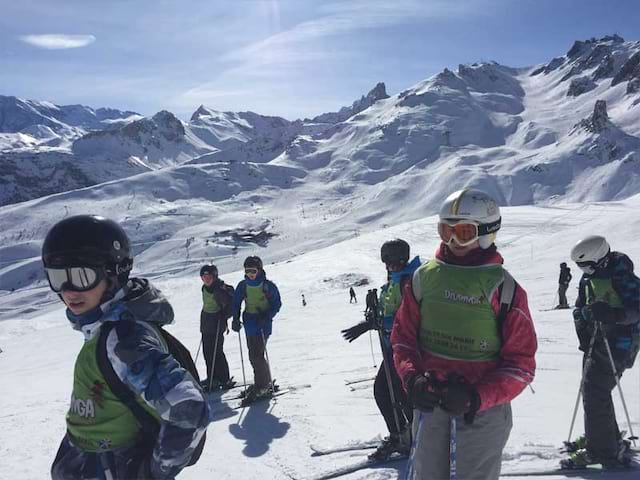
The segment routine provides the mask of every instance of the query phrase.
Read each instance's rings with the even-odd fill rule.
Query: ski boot
[[[246,394],[241,402],[241,407],[247,406],[255,402],[266,398],[270,398],[273,394],[272,389],[269,387],[256,388],[252,385],[254,388],[248,389]]]
[[[585,469],[590,465],[599,464],[600,462],[589,454],[586,448],[580,448],[570,454],[569,458],[561,460],[560,465],[561,469]]]
[[[207,379],[202,381],[201,380],[200,385],[204,392],[212,392],[216,391],[219,387],[220,386],[220,382],[216,379],[215,378],[212,380]]]
[[[603,467],[607,469],[613,469],[626,468],[630,466],[634,457],[634,453],[631,447],[630,441],[621,438],[618,442],[618,450],[615,459],[606,460],[602,462]]]
[[[392,434],[383,439],[381,443],[373,453],[368,456],[369,459],[383,461],[388,459],[395,453],[405,456],[408,456],[411,448],[411,433],[409,429],[405,429],[401,434]]]
[[[585,435],[582,435],[573,441],[563,441],[564,446],[563,447],[562,452],[573,453],[581,449],[586,448],[586,439]]]

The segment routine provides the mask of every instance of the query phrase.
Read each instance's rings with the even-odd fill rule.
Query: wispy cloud
[[[85,47],[95,42],[96,38],[94,35],[77,35],[55,34],[42,34],[40,35],[27,35],[19,37],[21,41],[39,48],[50,49],[65,49]]]

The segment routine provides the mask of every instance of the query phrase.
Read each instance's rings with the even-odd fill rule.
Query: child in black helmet
[[[228,331],[227,320],[231,315],[234,288],[226,284],[219,278],[217,267],[211,263],[200,268],[200,276],[203,283],[202,288],[203,306],[200,319],[200,329],[202,336],[202,345],[207,371],[207,378],[201,384],[205,390],[226,389],[232,387],[234,383],[230,378],[228,362],[224,353],[224,336]]]
[[[133,263],[129,240],[125,232],[117,223],[99,216],[81,215],[67,218],[54,225],[45,238],[42,254],[46,275],[52,290],[58,294],[67,307],[67,316],[73,328],[84,333],[85,342],[76,360],[71,403],[67,416],[67,429],[51,469],[53,480],[107,478],[117,480],[136,478],[173,479],[192,459],[208,424],[208,408],[203,393],[196,380],[169,353],[167,344],[157,327],[171,323],[174,317],[172,308],[164,296],[145,279],[128,277]],[[111,371],[133,397],[126,404],[114,389],[103,366],[107,361]],[[152,433],[139,422],[139,407],[152,412],[160,429]]]
[[[237,286],[234,292],[232,329],[238,333],[244,324],[250,361],[254,371],[254,385],[248,389],[245,403],[249,403],[257,398],[268,396],[271,392],[272,379],[270,369],[266,355],[266,347],[268,339],[272,332],[272,325],[273,319],[281,307],[281,300],[277,286],[267,278],[260,258],[256,256],[249,256],[244,260],[245,277]],[[244,300],[245,306],[242,315],[242,325],[240,321],[241,304]]]
[[[347,341],[351,342],[370,329],[380,330],[382,340],[383,358],[374,383],[374,398],[387,426],[389,434],[369,457],[378,460],[385,460],[395,453],[408,454],[411,446],[410,428],[413,418],[412,408],[393,364],[393,355],[389,338],[393,327],[395,314],[401,304],[403,289],[406,284],[411,282],[412,275],[422,262],[417,255],[410,262],[410,245],[402,239],[393,239],[385,242],[381,247],[381,260],[385,265],[387,273],[387,282],[380,289],[379,301],[377,302],[379,323],[374,325],[369,321],[363,322],[342,331],[343,336]],[[370,295],[376,291],[372,289],[367,296],[369,307]]]

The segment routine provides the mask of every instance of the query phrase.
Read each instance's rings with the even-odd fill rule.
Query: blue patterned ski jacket
[[[113,299],[90,312],[77,316],[67,310],[67,315],[74,329],[82,331],[86,341],[99,334],[101,325],[107,322],[119,322],[131,325],[131,320],[135,320],[133,332],[130,328],[119,328],[118,324],[111,330],[107,339],[107,356],[119,378],[152,409],[156,412],[160,425],[159,433],[151,448],[138,444],[116,450],[95,453],[84,451],[75,446],[67,434],[63,439],[51,469],[52,479],[57,480],[80,479],[107,479],[120,480],[132,478],[172,479],[187,465],[209,422],[207,402],[201,388],[191,375],[170,355],[157,330],[148,324],[167,325],[173,322],[174,316],[173,310],[166,298],[145,279],[131,279],[126,287],[117,292]]]

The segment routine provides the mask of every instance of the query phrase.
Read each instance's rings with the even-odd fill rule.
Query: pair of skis
[[[583,468],[565,469],[559,468],[550,470],[502,472],[500,477],[532,477],[537,476],[541,477],[548,476],[557,476],[585,478],[617,478],[619,477],[631,479],[635,479],[640,477],[640,465],[636,462],[626,467],[607,469],[603,468],[599,465],[591,465]]]
[[[210,395],[209,405],[215,415],[216,406],[224,406],[233,410],[237,410],[246,407],[281,396],[294,391],[311,387],[311,384],[303,384],[299,385],[281,386],[275,385],[273,391],[268,395],[257,398],[251,402],[246,402],[244,389],[238,393],[237,390],[244,387],[244,385],[237,385],[223,393],[218,399],[220,401],[215,401],[216,397],[214,395]]]
[[[502,472],[500,476],[506,478],[517,477],[530,477],[563,476],[567,478],[607,478],[611,477],[624,479],[639,478],[640,463],[633,461],[628,467],[613,469],[605,469],[598,465],[593,465],[578,469],[564,469],[558,468],[520,471]],[[406,456],[397,455],[385,460],[363,459],[351,464],[328,471],[315,476],[305,478],[305,480],[328,480],[340,477],[363,469],[381,467],[392,467],[406,460]],[[374,439],[369,441],[355,442],[333,447],[322,447],[311,445],[312,455],[314,457],[346,452],[368,450],[376,448],[380,444],[381,439]],[[634,452],[640,453],[636,448]]]
[[[303,480],[329,480],[369,468],[391,467],[400,465],[407,459],[407,455],[395,454],[386,459],[375,459],[365,458],[350,464],[330,470],[315,476],[307,477]],[[368,450],[374,449],[381,443],[380,438],[368,441],[360,442],[354,442],[340,446],[330,447],[320,447],[311,445],[312,455],[314,457],[346,452]]]
[[[613,478],[640,478],[640,463],[635,459],[640,455],[640,451],[636,448],[631,448],[631,452],[635,457],[628,466],[622,466],[618,468],[604,468],[599,464],[589,465],[577,468],[554,468],[547,470],[539,470],[502,472],[500,477],[529,477],[538,476],[542,477],[547,476],[563,476],[569,478],[573,477],[586,478],[609,478],[610,475]],[[559,451],[566,452],[573,447],[565,442],[565,446]]]

